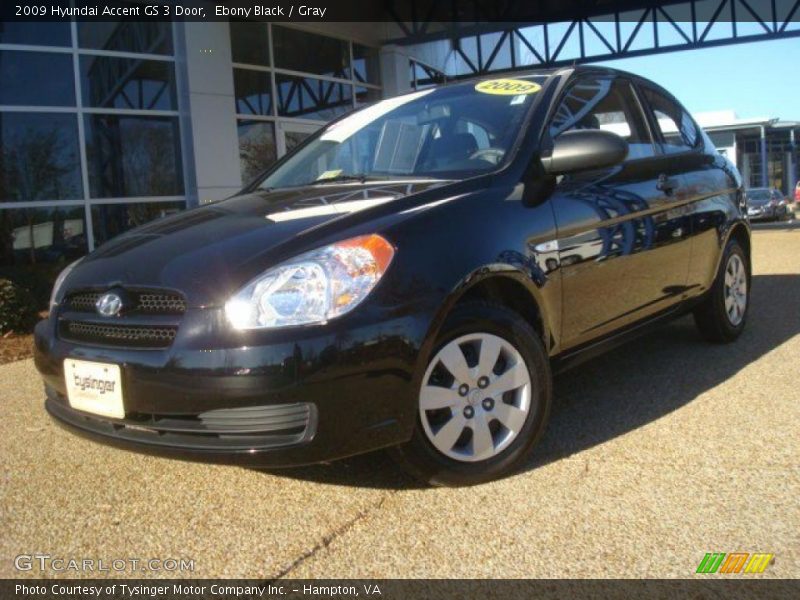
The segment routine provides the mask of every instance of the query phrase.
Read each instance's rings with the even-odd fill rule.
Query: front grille
[[[63,320],[60,324],[59,336],[66,340],[91,344],[143,348],[159,348],[168,347],[173,341],[177,332],[177,327],[169,326],[151,326],[108,324],[100,324],[88,322]]]
[[[165,314],[181,314],[185,312],[186,308],[185,301],[180,297],[174,294],[152,293],[142,293],[138,295],[138,305],[137,310],[144,313]]]
[[[179,293],[155,289],[131,289],[114,287],[109,289],[90,289],[76,290],[67,294],[58,314],[59,322],[58,332],[61,339],[83,344],[144,349],[159,349],[169,347],[175,339],[181,319],[187,308],[185,299]],[[100,296],[110,292],[117,293],[122,299],[122,309],[119,315],[112,317],[102,317],[97,314],[96,304]]]
[[[184,299],[177,293],[142,291],[140,292],[128,292],[131,306],[126,309],[125,313],[152,314],[168,314],[179,315],[186,312],[186,304]],[[96,302],[105,292],[80,292],[71,294],[66,298],[65,309],[73,311],[94,313]]]

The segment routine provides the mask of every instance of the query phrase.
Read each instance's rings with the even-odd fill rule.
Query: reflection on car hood
[[[111,240],[90,255],[72,272],[66,283],[68,289],[115,286],[172,288],[183,292],[191,306],[217,305],[248,280],[269,265],[269,255],[283,244],[327,222],[442,185],[442,181],[371,182],[364,184],[319,185],[273,191],[258,191],[194,209],[156,221]]]

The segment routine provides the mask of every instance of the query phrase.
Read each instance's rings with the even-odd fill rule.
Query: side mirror
[[[621,163],[628,155],[628,144],[624,139],[617,135],[608,131],[593,129],[587,130],[572,130],[563,133],[556,138],[551,156],[540,158],[546,172],[552,175],[560,175],[579,171],[609,167]]]

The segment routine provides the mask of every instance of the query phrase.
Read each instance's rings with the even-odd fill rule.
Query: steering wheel
[[[505,149],[494,147],[490,147],[483,149],[479,149],[469,156],[469,160],[477,159],[486,161],[496,165],[501,161],[505,153]]]

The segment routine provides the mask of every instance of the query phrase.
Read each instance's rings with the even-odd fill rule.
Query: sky
[[[694,50],[597,63],[639,74],[660,84],[677,97],[692,113],[718,110],[733,109],[739,118],[765,117],[800,121],[800,37]]]

